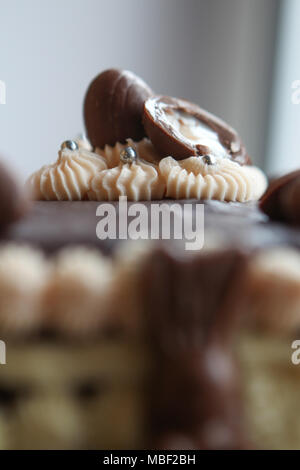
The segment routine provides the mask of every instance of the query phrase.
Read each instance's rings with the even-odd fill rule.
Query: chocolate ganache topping
[[[185,100],[166,96],[154,96],[147,99],[144,105],[143,123],[147,134],[153,144],[163,157],[170,156],[178,160],[193,156],[207,156],[208,163],[213,162],[215,158],[229,158],[243,165],[252,163],[236,131],[220,119],[196,105]]]

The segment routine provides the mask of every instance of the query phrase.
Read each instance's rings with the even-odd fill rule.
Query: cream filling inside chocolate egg
[[[164,108],[164,119],[173,131],[180,134],[180,139],[187,142],[191,145],[199,145],[208,147],[209,151],[208,154],[218,158],[229,158],[229,155],[227,151],[220,142],[219,139],[218,134],[207,125],[195,117],[183,111],[179,111],[168,108]]]
[[[251,161],[236,131],[219,118],[190,102],[181,99],[164,96],[155,96],[148,99],[144,104],[143,124],[147,134],[154,146],[161,155],[163,157],[171,156],[177,160],[181,160],[188,157],[193,156],[211,157],[209,161],[224,159],[229,159],[235,161],[241,165],[250,165]]]

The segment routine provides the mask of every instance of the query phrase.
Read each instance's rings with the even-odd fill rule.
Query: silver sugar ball
[[[129,146],[127,147],[125,147],[120,153],[120,160],[124,163],[132,163],[136,161],[137,159],[137,153],[133,147]]]
[[[74,151],[79,149],[78,145],[75,141],[71,140],[67,140],[62,143],[61,147],[62,151],[64,149],[68,149]]]
[[[208,165],[212,165],[216,162],[215,161],[214,157],[213,157],[209,155],[204,155],[202,158],[203,162]]]

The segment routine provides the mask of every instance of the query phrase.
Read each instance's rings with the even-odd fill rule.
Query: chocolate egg
[[[261,210],[268,215],[271,219],[284,222],[299,224],[300,222],[300,170],[297,170],[272,181],[261,200],[260,205]]]
[[[128,137],[135,140],[140,140],[146,135],[142,124],[143,106],[145,100],[151,96],[153,92],[144,81],[131,72],[123,70],[113,69],[109,69],[97,76],[90,85],[86,94],[84,104],[84,117],[87,134],[89,139],[94,147],[103,148],[106,144],[113,145],[117,142],[124,143]]]
[[[148,136],[157,150],[163,157],[170,156],[178,160],[193,156],[202,156],[206,155],[214,157],[221,157],[230,158],[241,164],[251,164],[250,158],[247,154],[246,150],[235,130],[228,126],[225,122],[194,104],[185,100],[164,96],[153,96],[145,101],[144,106],[143,121],[146,132]]]
[[[7,228],[7,226],[16,221],[20,218],[25,214],[29,204],[27,196],[24,192],[22,188],[18,183],[11,170],[8,169],[4,163],[0,162],[0,232]]]
[[[286,219],[292,223],[300,226],[300,174],[282,189],[282,193],[280,196],[280,200],[282,208],[286,215]]]

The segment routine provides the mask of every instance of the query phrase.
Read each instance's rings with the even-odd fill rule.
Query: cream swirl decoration
[[[192,198],[199,199],[216,199],[222,201],[232,201],[245,202],[259,199],[264,192],[267,186],[267,181],[265,175],[259,168],[250,166],[242,166],[232,160],[224,158],[216,158],[210,161],[210,157],[190,157],[186,159],[177,161],[171,157],[166,157],[160,161],[159,166],[160,171],[165,180],[166,186],[166,197],[178,199]]]
[[[45,303],[47,307],[48,321],[49,324],[63,331],[81,335],[85,333],[91,333],[96,332],[98,327],[105,322],[107,310],[107,302],[110,291],[110,287],[113,281],[111,261],[103,257],[98,250],[87,249],[82,247],[70,247],[64,249],[60,252],[51,260],[52,266],[47,287],[45,298]]]
[[[104,158],[81,147],[81,149],[75,142],[74,150],[62,146],[57,161],[53,164],[44,166],[28,178],[27,184],[34,200],[79,200],[86,199],[91,180],[96,173],[107,168],[107,164]]]
[[[120,196],[127,196],[128,200],[135,201],[159,199],[163,198],[165,191],[165,183],[159,172],[157,167],[140,159],[132,163],[119,163],[119,165],[100,172],[91,180],[91,189],[88,193],[89,200],[118,200]]]
[[[93,148],[91,144],[88,139],[87,139],[85,135],[79,135],[75,140],[75,141],[80,149],[84,149],[90,152],[94,151],[93,150]]]
[[[106,145],[103,149],[96,148],[96,153],[103,157],[106,160],[108,168],[113,168],[119,165],[120,159],[120,154],[122,150],[129,146],[133,148],[138,153],[139,157],[149,163],[157,164],[161,158],[150,141],[149,139],[145,138],[140,141],[136,142],[131,139],[127,139],[127,144],[122,144],[118,142],[113,146]]]

